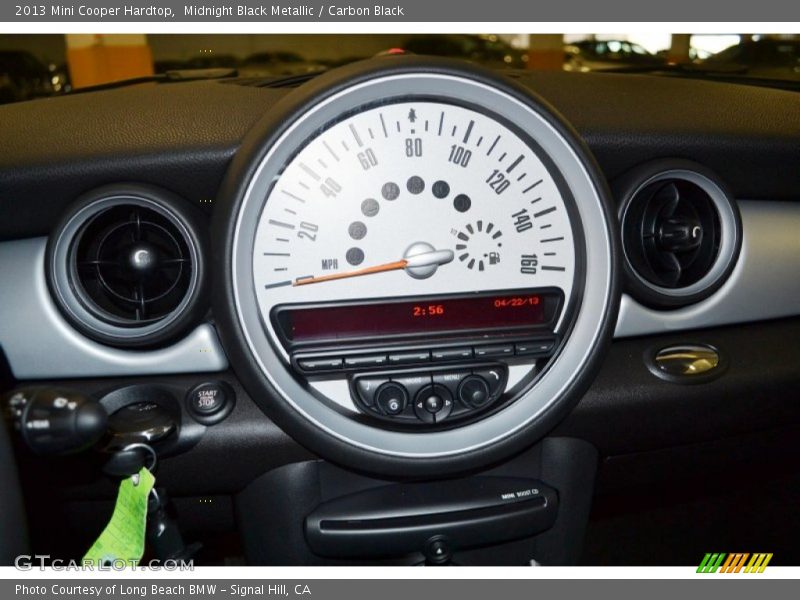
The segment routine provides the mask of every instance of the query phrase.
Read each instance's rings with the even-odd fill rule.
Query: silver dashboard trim
[[[73,329],[60,314],[49,295],[44,275],[44,256],[46,237],[0,243],[0,342],[15,376],[20,379],[69,378],[97,376],[130,376],[159,374],[221,371],[227,368],[228,362],[213,326],[204,323],[175,345],[155,351],[126,351],[107,347],[89,340]],[[678,310],[660,311],[645,307],[627,295],[623,295],[615,338],[682,331],[800,315],[800,206],[790,203],[763,201],[739,201],[743,224],[743,244],[738,263],[728,280],[713,296],[698,304]]]
[[[714,294],[702,302],[677,310],[655,310],[642,305],[628,295],[623,296],[614,338],[619,338],[706,328],[737,323],[753,322],[800,315],[800,206],[796,203],[765,201],[739,201],[743,230],[743,242],[738,262],[725,284]]]
[[[176,373],[215,372],[227,369],[228,362],[215,330],[210,324],[201,324],[174,345],[154,350],[142,351],[122,350],[102,345],[87,338],[72,327],[62,316],[50,295],[45,276],[45,253],[47,238],[42,237],[0,243],[0,344],[15,377],[22,380],[34,379],[121,376],[135,376]]]

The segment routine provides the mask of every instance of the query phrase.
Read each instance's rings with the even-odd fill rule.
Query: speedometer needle
[[[434,273],[439,266],[452,262],[455,253],[451,250],[436,250],[427,243],[418,243],[411,246],[406,252],[406,257],[400,260],[358,269],[314,277],[307,277],[299,278],[294,281],[293,286],[298,286],[335,280],[368,275],[395,270],[406,270],[411,275],[418,278],[428,277]]]

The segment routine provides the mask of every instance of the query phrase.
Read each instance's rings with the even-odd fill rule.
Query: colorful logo
[[[746,573],[763,573],[773,556],[773,553],[706,553],[703,559],[697,569],[696,573],[737,573],[741,572]]]

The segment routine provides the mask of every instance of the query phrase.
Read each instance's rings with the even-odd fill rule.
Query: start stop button
[[[196,420],[204,424],[213,424],[222,420],[231,412],[235,399],[233,389],[226,383],[222,381],[216,381],[199,384],[187,392],[186,401],[187,409]]]

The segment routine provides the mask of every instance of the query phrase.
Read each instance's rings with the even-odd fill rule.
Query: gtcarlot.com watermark
[[[110,571],[139,570],[194,571],[194,561],[169,559],[161,560],[155,559],[146,561],[111,558],[99,562],[90,559],[74,560],[68,560],[53,558],[49,555],[21,555],[16,558],[14,564],[15,568],[22,571],[41,570],[68,571]]]

